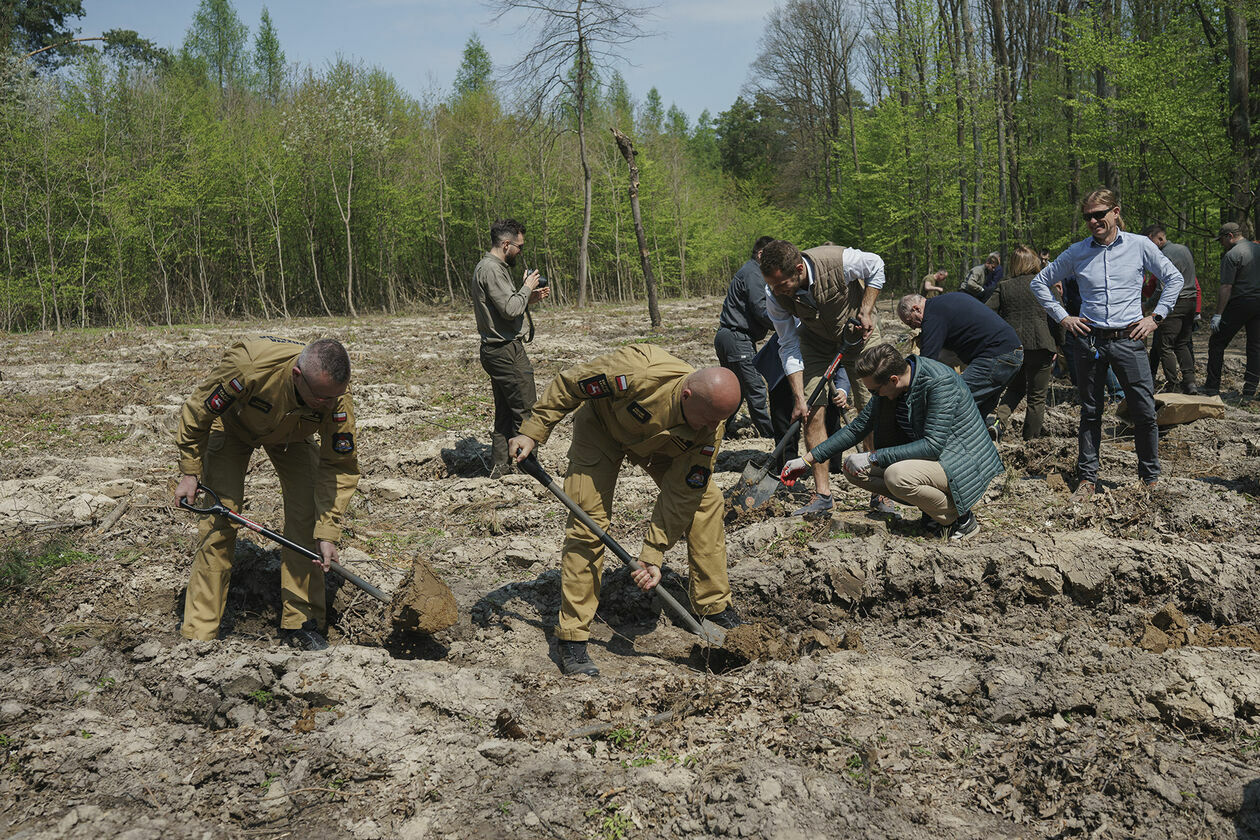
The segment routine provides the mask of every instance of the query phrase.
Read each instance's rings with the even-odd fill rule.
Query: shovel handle
[[[634,570],[643,569],[643,564],[633,557],[614,539],[609,535],[591,518],[589,514],[564,493],[555,480],[532,455],[516,464],[520,469],[535,478],[558,499],[624,563]],[[652,591],[686,627],[690,632],[702,637],[709,637],[709,632],[667,591],[659,584]]]
[[[198,489],[213,499],[213,504],[207,507],[197,507],[182,499],[178,502],[180,507],[201,514],[209,514],[223,516],[233,523],[241,525],[315,562],[322,564],[325,560],[320,554],[231,510],[221,503],[219,496],[210,488],[199,482]],[[380,601],[389,602],[390,598],[381,590],[347,569],[336,561],[329,561],[329,568],[341,576],[346,580]]]
[[[815,387],[807,402],[811,414],[815,407],[814,405],[827,383],[843,359],[850,343],[846,342],[826,370]],[[769,465],[773,463],[783,454],[788,442],[798,430],[803,422],[803,418],[798,418],[789,427],[772,452],[766,462],[766,475],[769,471]]]

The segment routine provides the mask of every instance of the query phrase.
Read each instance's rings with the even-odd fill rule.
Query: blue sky
[[[521,28],[524,17],[494,19],[485,5],[475,0],[272,0],[266,3],[289,62],[320,67],[339,54],[381,67],[415,98],[449,92],[467,38],[476,31],[498,66],[512,63],[528,45],[533,33]],[[756,56],[760,27],[773,3],[766,0],[667,0],[658,6],[648,27],[660,34],[631,44],[635,63],[619,67],[637,101],[641,101],[651,87],[657,87],[665,104],[676,103],[693,122],[705,107],[714,115],[730,107],[746,80],[749,66]],[[85,16],[77,22],[82,35],[96,35],[110,28],[131,29],[162,46],[180,46],[198,3],[194,0],[84,0]],[[250,30],[251,45],[264,3],[260,0],[232,0],[238,14]]]

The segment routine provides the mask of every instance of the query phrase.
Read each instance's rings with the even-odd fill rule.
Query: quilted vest
[[[843,246],[820,246],[804,251],[813,268],[813,284],[811,291],[817,307],[811,306],[808,300],[796,295],[789,296],[775,295],[776,301],[787,311],[799,318],[804,329],[818,338],[831,343],[841,343],[844,339],[843,331],[847,321],[858,315],[865,289],[862,279],[847,283],[844,275]],[[866,343],[879,336],[878,323]]]

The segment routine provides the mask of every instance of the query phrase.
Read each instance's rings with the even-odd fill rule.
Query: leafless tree
[[[524,56],[507,70],[508,85],[527,92],[539,112],[545,103],[559,101],[574,111],[584,188],[584,213],[577,265],[579,306],[586,305],[588,290],[588,252],[591,226],[592,180],[586,141],[586,119],[594,72],[623,59],[622,50],[627,44],[652,34],[643,28],[643,23],[655,7],[626,0],[493,0],[488,5],[497,16],[521,11],[528,14],[528,26],[536,32],[536,39]]]

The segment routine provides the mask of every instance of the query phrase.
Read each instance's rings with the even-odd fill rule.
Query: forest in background
[[[1097,184],[1119,190],[1130,230],[1157,219],[1194,252],[1205,291],[1212,295],[1220,251],[1212,237],[1222,220],[1258,222],[1256,122],[1260,98],[1249,82],[1260,77],[1260,0],[894,0],[865,6],[855,0],[787,0],[767,12],[754,65],[712,71],[749,74],[742,96],[718,113],[684,114],[655,88],[640,96],[580,38],[554,84],[529,91],[506,78],[474,34],[468,39],[453,89],[414,99],[384,69],[341,58],[320,68],[291,66],[266,10],[251,32],[227,0],[200,0],[181,49],[168,51],[127,30],[72,44],[80,0],[0,2],[0,169],[0,322],[6,330],[383,311],[461,300],[493,218],[512,215],[528,225],[526,261],[550,278],[560,303],[643,300],[646,293],[627,192],[628,170],[608,128],[629,133],[638,152],[646,244],[662,297],[718,294],[763,232],[808,246],[829,240],[882,254],[892,289],[909,290],[927,270],[947,269],[953,283],[986,253],[1023,242],[1057,251],[1085,235],[1075,203]],[[585,169],[590,183],[589,248],[583,246]],[[585,8],[636,9],[628,0],[584,0]],[[582,9],[579,1],[547,0],[548,7]]]

